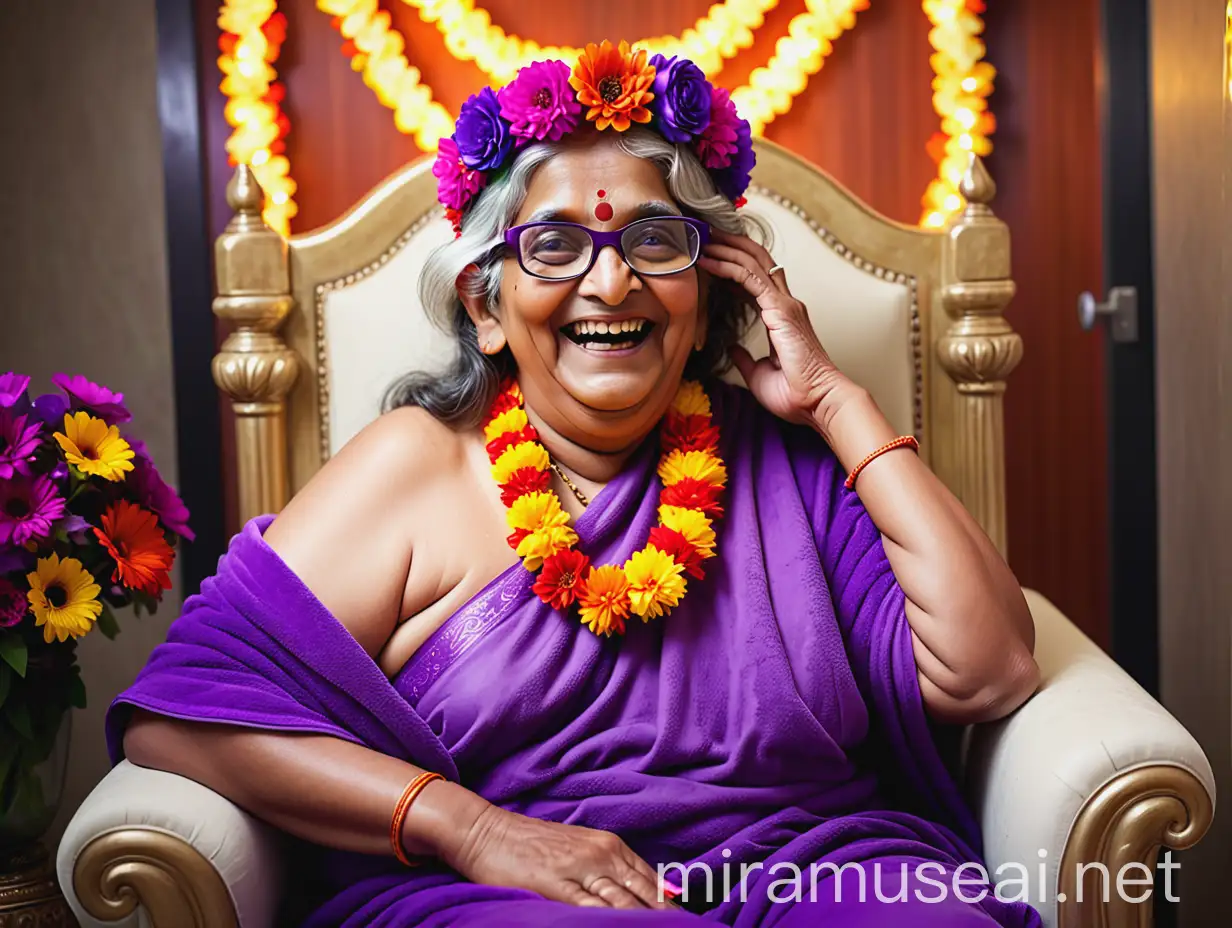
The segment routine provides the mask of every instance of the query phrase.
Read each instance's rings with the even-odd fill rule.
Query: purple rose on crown
[[[690,60],[677,57],[669,58],[657,53],[650,62],[656,69],[653,87],[655,98],[652,108],[656,116],[658,129],[666,139],[674,143],[687,143],[707,128],[711,118],[712,87],[699,67]]]
[[[491,171],[501,166],[511,151],[514,140],[508,124],[500,116],[500,105],[496,94],[491,87],[486,87],[478,93],[472,96],[462,105],[456,126],[454,138],[462,161],[470,168],[483,171]]]

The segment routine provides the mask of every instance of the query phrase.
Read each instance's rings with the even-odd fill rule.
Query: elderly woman
[[[296,895],[313,899],[309,925],[819,925],[1036,925],[1032,909],[996,898],[978,875],[977,834],[934,741],[953,726],[996,719],[1023,703],[1037,683],[1031,620],[1015,578],[971,517],[895,432],[867,393],[834,366],[769,252],[749,238],[739,207],[752,162],[749,127],[694,65],[602,43],[571,68],[559,61],[532,65],[498,95],[489,89],[469,100],[436,165],[442,199],[460,234],[430,257],[421,281],[422,302],[457,335],[457,358],[444,377],[403,381],[391,391],[391,409],[350,442],[279,515],[247,525],[108,720],[113,755],[197,779],[311,849],[314,874],[297,871]],[[771,356],[755,361],[737,342],[756,314],[769,332]],[[749,390],[722,385],[714,376],[733,361]]]

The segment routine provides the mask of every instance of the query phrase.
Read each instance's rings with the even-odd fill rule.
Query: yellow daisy
[[[623,570],[615,565],[605,565],[591,569],[585,584],[579,595],[578,604],[581,621],[594,633],[609,636],[614,633],[623,634],[630,607],[628,581]]]
[[[710,401],[700,383],[693,381],[683,381],[672,403],[671,408],[682,415],[711,415]]]
[[[628,594],[632,612],[646,620],[663,615],[679,603],[685,592],[686,582],[682,575],[683,567],[669,555],[652,546],[633,554],[623,567],[629,583]]]
[[[659,517],[662,524],[667,528],[680,532],[690,544],[697,550],[701,557],[708,558],[716,556],[714,550],[716,538],[711,521],[702,511],[663,504],[659,509]]]
[[[62,642],[69,637],[78,638],[89,632],[103,607],[97,598],[101,588],[79,560],[72,558],[61,559],[54,552],[50,557],[38,559],[36,570],[26,575],[30,587],[27,597],[36,619],[36,626],[43,627],[44,641],[49,644],[54,638]]]
[[[541,471],[549,467],[549,458],[545,449],[539,443],[527,441],[507,448],[492,466],[492,475],[497,483],[503,485],[508,481],[514,472],[523,467],[532,467]]]
[[[570,547],[578,541],[578,537],[572,528],[567,525],[553,524],[532,531],[521,540],[516,549],[517,555],[522,558],[524,567],[532,573],[538,571],[542,565],[544,559]]]
[[[93,417],[82,410],[72,414],[66,413],[64,417],[64,432],[54,432],[54,437],[62,449],[66,460],[87,475],[99,476],[110,481],[117,482],[123,480],[126,473],[135,469],[132,460],[135,454],[127,442],[120,436],[117,426],[109,426],[101,419]]]
[[[523,407],[514,407],[499,414],[485,427],[485,440],[489,442],[503,434],[517,432],[525,428],[528,423],[528,419]]]
[[[725,467],[720,459],[709,451],[682,451],[677,449],[670,452],[659,464],[658,473],[666,486],[671,486],[687,478],[692,478],[721,487],[725,485],[727,474]]]

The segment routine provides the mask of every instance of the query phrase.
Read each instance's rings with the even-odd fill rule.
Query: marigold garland
[[[726,468],[717,453],[719,431],[711,424],[710,401],[699,383],[687,381],[680,388],[660,428],[662,452],[658,473],[664,485],[660,495],[659,524],[652,529],[646,545],[621,565],[592,566],[587,556],[573,548],[579,539],[548,480],[549,455],[525,415],[520,387],[513,381],[503,387],[485,419],[484,433],[494,478],[501,488],[511,534],[508,539],[528,571],[539,574],[531,590],[545,603],[562,612],[576,604],[580,620],[596,635],[624,634],[626,620],[633,614],[645,621],[668,614],[686,594],[688,577],[703,579],[702,561],[715,556],[716,538],[711,517],[721,517],[718,499],[727,482]],[[515,443],[501,440],[515,435]]]
[[[298,210],[292,197],[297,187],[292,178],[283,140],[289,132],[290,122],[279,106],[285,92],[273,67],[286,35],[286,18],[276,11],[276,0],[224,0],[218,18],[220,30],[218,67],[224,76],[219,88],[227,98],[224,117],[233,130],[225,145],[232,165],[243,163],[251,166],[266,195],[263,218],[269,226],[284,235],[289,235],[290,220]]]

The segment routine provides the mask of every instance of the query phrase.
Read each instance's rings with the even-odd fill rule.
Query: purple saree
[[[579,910],[524,891],[474,885],[439,864],[406,871],[390,859],[322,851],[320,881],[330,896],[307,921],[310,926],[700,926],[707,921],[738,926],[1036,926],[1039,917],[1025,905],[975,898],[985,889],[968,867],[955,891],[954,871],[977,858],[978,832],[940,755],[921,702],[903,596],[888,566],[878,533],[829,450],[814,433],[774,420],[744,390],[716,385],[710,390],[730,476],[716,559],[669,618],[631,625],[625,638],[601,639],[541,603],[530,591],[532,576],[515,564],[446,621],[391,682],[261,538],[268,518],[247,525],[130,689],[117,698],[108,718],[108,746],[118,761],[127,705],[181,718],[331,735],[369,746],[453,778],[510,811],[616,832],[652,865],[707,865],[713,876],[710,893],[702,866],[687,870],[688,912]],[[595,563],[621,562],[643,543],[656,518],[658,449],[652,439],[593,502],[575,526]],[[683,869],[672,867],[667,879],[684,883]]]

